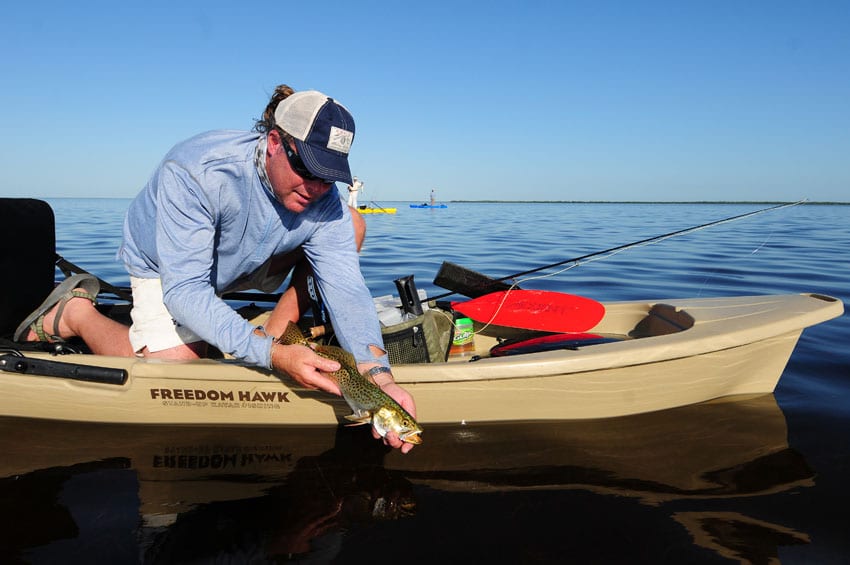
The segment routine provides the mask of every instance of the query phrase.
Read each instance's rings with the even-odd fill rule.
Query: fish
[[[383,438],[392,429],[403,442],[419,445],[422,441],[421,435],[423,430],[413,417],[400,405],[376,385],[368,377],[357,370],[356,361],[352,354],[339,347],[315,344],[314,351],[323,357],[337,361],[340,365],[340,369],[328,374],[336,381],[346,402],[352,410],[352,414],[344,417],[355,425],[371,424]],[[304,336],[296,324],[290,322],[278,342],[285,345],[299,344],[311,347],[311,343]]]

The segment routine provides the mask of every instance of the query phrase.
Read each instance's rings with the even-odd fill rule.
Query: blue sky
[[[355,2],[193,2],[34,2],[9,2],[0,21],[0,167],[0,196],[79,197],[133,197],[166,151],[178,141],[205,130],[223,128],[250,129],[277,83],[321,90],[345,103],[357,120],[357,133],[351,156],[353,172],[365,181],[365,200],[425,200],[433,187],[444,200],[698,200],[850,201],[850,1],[609,1]]]

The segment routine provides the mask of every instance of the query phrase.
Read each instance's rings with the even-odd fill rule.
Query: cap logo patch
[[[353,140],[353,133],[335,126],[331,126],[330,130],[327,148],[333,150],[343,153],[348,154]]]

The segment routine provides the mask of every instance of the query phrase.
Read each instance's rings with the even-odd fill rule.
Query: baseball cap
[[[355,129],[354,119],[348,110],[338,102],[318,91],[308,90],[293,93],[279,103],[275,111],[275,120],[277,125],[294,138],[298,154],[309,171],[319,178],[352,184],[352,178],[348,161],[348,154],[354,137]]]

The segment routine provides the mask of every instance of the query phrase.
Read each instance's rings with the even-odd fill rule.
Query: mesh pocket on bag
[[[391,365],[409,363],[426,363],[431,362],[425,338],[423,325],[419,324],[411,327],[390,333],[383,334],[384,343],[388,354],[389,360]]]
[[[440,311],[431,309],[412,320],[381,329],[390,364],[429,363],[446,361],[451,344],[453,329],[453,324],[450,318]]]

